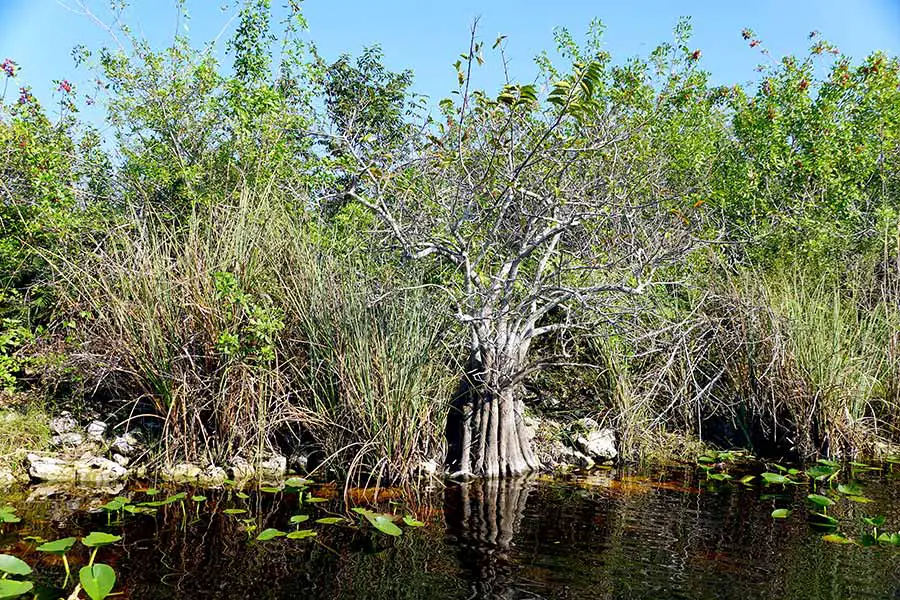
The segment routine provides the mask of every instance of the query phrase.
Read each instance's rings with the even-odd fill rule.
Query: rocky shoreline
[[[301,470],[308,465],[308,455],[287,457],[273,452],[253,460],[237,455],[225,465],[182,463],[154,466],[151,435],[140,428],[132,428],[116,434],[108,423],[95,418],[86,423],[80,422],[70,412],[64,412],[50,420],[50,450],[26,452],[20,469],[0,468],[0,485],[26,481],[82,485],[101,485],[146,478],[167,482],[212,488],[221,486],[227,482],[279,482],[291,472]],[[601,464],[610,464],[618,458],[615,430],[601,426],[594,419],[582,418],[569,423],[529,416],[526,421],[538,457],[545,469],[555,471],[587,470]],[[419,473],[425,476],[438,477],[443,475],[440,458],[436,457],[419,465]]]

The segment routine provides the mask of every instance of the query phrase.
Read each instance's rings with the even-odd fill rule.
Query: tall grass
[[[267,191],[244,190],[233,204],[198,209],[181,227],[145,218],[113,234],[82,262],[65,264],[61,269],[72,311],[84,317],[80,366],[101,393],[120,400],[123,419],[148,415],[162,423],[161,439],[166,460],[224,464],[239,455],[253,459],[272,451],[290,452],[290,438],[305,437],[338,466],[350,456],[355,468],[395,475],[410,472],[418,459],[437,452],[445,407],[446,367],[442,315],[426,292],[383,289],[369,259],[339,260],[311,240],[308,223]]]
[[[795,266],[764,272],[746,270],[714,277],[705,290],[659,300],[661,304],[640,326],[645,330],[644,344],[633,344],[608,361],[617,361],[617,387],[622,393],[613,396],[612,410],[620,420],[619,430],[625,452],[639,457],[673,453],[664,446],[673,444],[671,432],[690,433],[697,440],[748,447],[760,453],[801,457],[875,455],[899,438],[896,417],[900,403],[900,357],[897,344],[900,309],[896,292],[877,279],[872,268],[835,275],[822,273],[807,266]]]

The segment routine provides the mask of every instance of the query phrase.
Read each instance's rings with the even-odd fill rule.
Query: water
[[[110,497],[89,498],[34,488],[8,492],[3,500],[15,505],[23,522],[4,526],[0,550],[20,557],[36,567],[35,581],[59,586],[64,574],[59,560],[34,552],[29,536],[52,539],[101,529],[123,535],[125,542],[99,550],[98,560],[112,565],[118,573],[117,598],[152,599],[192,598],[501,599],[785,598],[798,599],[900,598],[900,548],[828,544],[807,515],[809,486],[749,486],[705,481],[703,473],[688,469],[649,473],[606,472],[567,481],[523,480],[455,485],[434,493],[394,494],[378,507],[380,511],[411,512],[429,524],[422,528],[408,528],[396,539],[367,528],[312,524],[319,536],[305,540],[251,541],[266,526],[290,531],[289,517],[302,511],[313,515],[303,528],[327,513],[343,514],[339,500],[300,508],[296,494],[258,493],[243,501],[230,492],[205,493],[210,498],[198,507],[188,499],[183,510],[178,502],[162,507],[157,515],[127,515],[123,523],[106,527],[107,515],[88,511]],[[851,502],[832,492],[837,502],[828,512],[840,519],[842,534],[856,537],[872,529],[861,521],[862,516],[886,515],[885,531],[900,531],[900,480],[888,468],[857,474],[870,503]],[[87,561],[87,550],[78,546],[69,555],[75,571]],[[774,507],[793,508],[792,516],[777,522],[770,515]],[[148,499],[138,490],[123,493],[137,502]],[[224,515],[222,509],[247,508],[246,515]]]

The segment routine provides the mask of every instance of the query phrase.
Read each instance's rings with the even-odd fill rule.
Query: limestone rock
[[[197,465],[190,463],[179,463],[163,469],[160,474],[163,480],[178,483],[196,483],[203,473],[203,469]]]
[[[241,457],[236,457],[232,462],[230,468],[231,478],[237,481],[245,481],[254,477],[256,473],[255,468],[245,459]]]
[[[279,480],[283,478],[287,470],[287,458],[281,455],[275,454],[260,462],[258,469],[259,474],[262,479],[271,480]]]
[[[201,473],[198,479],[198,484],[204,487],[217,487],[222,485],[229,478],[225,469],[214,465],[210,465]]]
[[[606,462],[614,460],[617,456],[615,431],[609,428],[600,428],[599,424],[593,419],[585,418],[575,422],[572,427],[574,444],[575,448],[585,455],[597,462]]]
[[[141,441],[139,436],[132,432],[125,432],[127,433],[115,437],[110,445],[110,449],[114,452],[126,457],[132,457],[139,453],[141,449]]]
[[[88,438],[94,441],[103,441],[107,429],[107,425],[104,421],[94,420],[87,426],[86,431]]]
[[[279,481],[283,478],[287,471],[287,458],[281,455],[275,454],[262,460],[256,465],[252,464],[242,457],[236,457],[232,462],[230,469],[232,477],[235,481],[245,481],[251,479],[257,478],[261,480],[270,482]]]
[[[49,425],[51,432],[56,435],[61,435],[75,431],[78,427],[77,421],[73,418],[69,412],[62,412],[60,415],[50,420]]]
[[[100,457],[90,457],[69,461],[53,457],[42,456],[37,454],[28,454],[26,459],[29,475],[34,479],[42,481],[84,483],[102,483],[122,480],[127,477],[128,471],[122,466],[110,460]]]
[[[63,433],[53,436],[50,441],[52,447],[57,448],[72,448],[80,446],[85,442],[85,438],[82,434],[75,431],[72,431]]]

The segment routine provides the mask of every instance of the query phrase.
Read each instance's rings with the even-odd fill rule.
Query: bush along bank
[[[897,191],[900,94],[897,59],[878,52],[857,62],[814,33],[808,55],[769,62],[750,86],[712,86],[685,19],[652,54],[621,63],[602,50],[600,23],[593,23],[584,43],[558,29],[558,57],[541,56],[539,83],[480,90],[476,79],[483,60],[502,60],[510,40],[498,39],[492,55],[476,30],[457,66],[450,96],[432,111],[412,93],[412,74],[387,70],[377,48],[330,62],[318,55],[298,9],[275,35],[268,1],[243,3],[227,67],[183,35],[159,52],[124,28],[122,49],[80,50],[79,61],[97,71],[112,137],[108,140],[77,116],[83,97],[75,84],[59,85],[61,117],[51,120],[12,61],[2,71],[19,95],[3,101],[0,128],[3,233],[0,242],[0,379],[13,422],[25,424],[17,458],[33,472],[115,474],[139,464],[174,477],[233,477],[244,470],[333,469],[335,475],[394,482],[440,466],[457,478],[511,476],[559,463],[588,467],[599,461],[693,457],[700,443],[798,459],[889,454],[898,437],[897,343],[900,237]],[[54,431],[40,411],[65,412],[102,415],[116,437],[141,429],[146,455],[110,452],[115,436],[87,450],[89,415],[73,431]],[[762,39],[745,29],[748,52],[764,50]],[[56,447],[57,456],[22,453]]]

